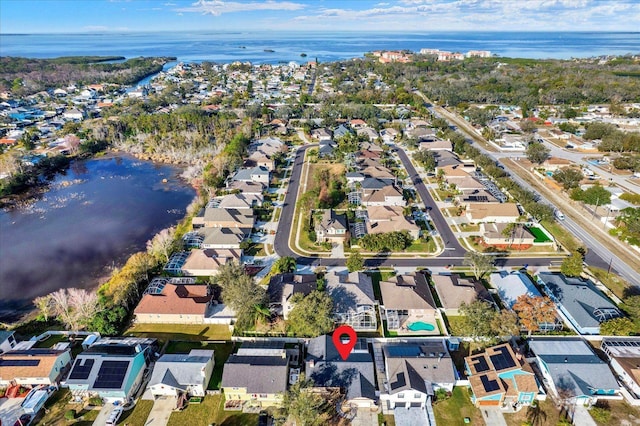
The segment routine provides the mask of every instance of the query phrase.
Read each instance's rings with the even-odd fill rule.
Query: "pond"
[[[179,179],[179,168],[137,160],[129,156],[110,155],[103,158],[74,161],[66,172],[53,180],[48,191],[26,207],[0,212],[0,320],[6,321],[14,319],[22,311],[30,308],[34,298],[65,287],[91,288],[104,281],[115,267],[121,266],[132,253],[144,249],[146,242],[157,232],[178,222],[185,214],[185,209],[195,196],[195,190]]]

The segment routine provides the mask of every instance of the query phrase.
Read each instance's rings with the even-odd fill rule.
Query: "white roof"
[[[541,293],[537,289],[529,277],[518,271],[511,272],[510,274],[505,271],[501,271],[496,273],[492,273],[490,276],[491,285],[497,289],[499,296],[505,304],[510,308],[516,303],[518,297],[526,294],[535,297],[540,297]]]

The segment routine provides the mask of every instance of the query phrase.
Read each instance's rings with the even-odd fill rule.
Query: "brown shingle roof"
[[[5,380],[13,380],[16,378],[40,378],[49,377],[58,357],[67,351],[62,350],[40,349],[30,349],[30,350],[10,352],[0,355],[0,379]],[[12,361],[15,363],[21,360],[26,360],[33,361],[29,364],[35,364],[37,365],[3,365],[3,360],[8,364]]]
[[[400,275],[379,283],[382,296],[382,301],[386,309],[437,309],[430,291],[426,276],[422,273],[411,273],[413,274]]]
[[[208,294],[208,286],[204,285],[184,285],[167,283],[161,293],[157,294],[148,294],[144,295],[134,312],[137,314],[141,313],[150,314],[204,314],[212,296]]]

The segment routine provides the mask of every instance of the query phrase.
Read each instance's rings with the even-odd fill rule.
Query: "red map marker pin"
[[[347,325],[343,325],[334,330],[332,337],[332,340],[338,352],[343,360],[347,359],[352,351],[356,343],[357,337],[355,330],[351,327]],[[341,338],[345,335],[348,336],[348,340]]]

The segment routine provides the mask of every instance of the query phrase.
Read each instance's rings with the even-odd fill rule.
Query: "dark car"
[[[31,415],[27,414],[23,414],[23,416],[22,414],[18,420],[17,419],[13,426],[26,426],[30,423],[31,419]]]

